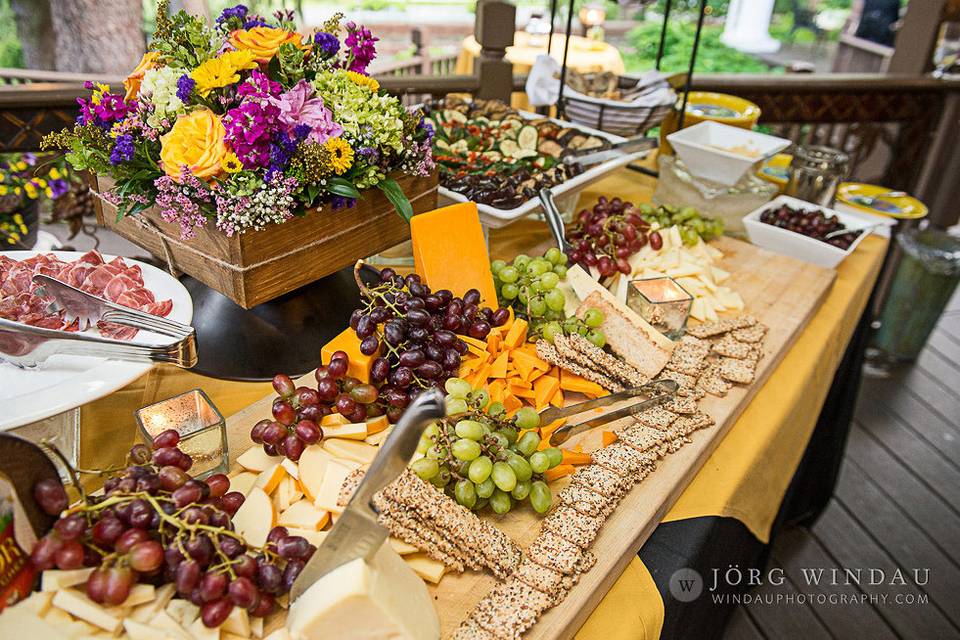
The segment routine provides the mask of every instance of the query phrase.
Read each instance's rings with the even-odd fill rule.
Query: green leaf
[[[357,199],[361,197],[360,191],[356,188],[354,184],[340,177],[327,178],[327,188],[329,192],[335,195]]]
[[[398,214],[402,217],[409,223],[414,214],[411,204],[402,189],[396,181],[388,178],[382,181],[377,185],[395,208]]]

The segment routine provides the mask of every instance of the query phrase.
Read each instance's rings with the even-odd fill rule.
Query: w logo
[[[682,568],[673,573],[669,582],[669,588],[672,595],[676,600],[683,602],[690,602],[696,599],[701,595],[703,588],[703,581],[702,577],[696,570],[689,568]]]

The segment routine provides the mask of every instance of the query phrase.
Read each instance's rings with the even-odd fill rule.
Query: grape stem
[[[51,440],[45,438],[39,443],[57,457],[66,469],[69,476],[71,484],[76,488],[80,496],[82,502],[87,503],[88,499],[84,488],[80,482],[77,471],[58,448]]]

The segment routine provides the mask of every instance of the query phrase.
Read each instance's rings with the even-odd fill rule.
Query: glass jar
[[[832,207],[839,184],[846,179],[849,169],[849,158],[846,153],[826,146],[799,146],[795,148],[790,168],[790,178],[785,190],[785,194],[811,203],[826,207]]]

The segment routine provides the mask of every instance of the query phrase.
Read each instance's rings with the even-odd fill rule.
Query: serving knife
[[[358,558],[372,559],[390,534],[377,522],[377,513],[372,502],[374,495],[398,477],[408,465],[416,449],[423,431],[432,421],[445,416],[445,406],[442,392],[434,389],[422,393],[410,404],[383,444],[346,508],[320,546],[315,552],[292,585],[290,597],[291,604],[320,578],[340,566]]]
[[[622,157],[629,154],[650,150],[659,145],[659,141],[655,138],[640,136],[622,141],[607,149],[591,152],[569,153],[563,156],[563,162],[568,165],[577,164],[583,166],[595,165]]]
[[[628,399],[638,399],[638,401],[621,408],[575,424],[562,425],[551,434],[550,445],[557,446],[564,443],[571,437],[587,430],[602,426],[623,418],[636,415],[641,412],[669,401],[674,398],[679,387],[676,381],[660,377],[641,386],[562,408],[551,408],[539,413],[541,425],[548,424],[556,420],[594,409],[604,408]]]

